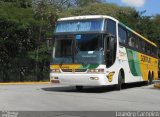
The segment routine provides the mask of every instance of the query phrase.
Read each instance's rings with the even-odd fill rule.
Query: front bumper
[[[108,80],[105,74],[85,74],[69,73],[65,74],[55,73],[50,73],[50,81],[53,83],[58,83],[66,85],[70,85],[75,86],[75,85],[90,86],[99,86],[106,85]]]

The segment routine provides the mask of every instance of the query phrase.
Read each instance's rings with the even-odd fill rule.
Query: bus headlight
[[[87,73],[104,73],[104,69],[91,69],[87,71],[89,72]]]
[[[90,77],[90,80],[99,80],[99,77]]]
[[[56,76],[51,76],[50,79],[53,80],[57,80],[60,79]]]
[[[60,73],[60,69],[51,69],[50,72],[53,73]]]

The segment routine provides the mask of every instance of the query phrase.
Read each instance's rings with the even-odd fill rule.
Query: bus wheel
[[[120,90],[119,91],[121,90],[122,82],[122,77],[121,72],[119,72],[118,79],[118,84],[116,86],[116,90]]]
[[[153,82],[153,77],[150,73],[148,76],[148,83],[150,86]]]
[[[79,91],[83,90],[83,86],[76,86],[76,90]]]

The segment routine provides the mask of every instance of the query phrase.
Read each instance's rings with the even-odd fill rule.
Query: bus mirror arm
[[[112,50],[108,49],[110,50],[106,50],[106,53],[108,53]]]
[[[109,50],[112,51],[114,50],[114,44],[115,40],[114,36],[109,36],[109,42],[108,47],[109,45]]]
[[[115,38],[115,35],[114,35],[110,33],[107,34],[109,38]]]

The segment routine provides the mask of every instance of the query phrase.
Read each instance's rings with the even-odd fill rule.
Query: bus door
[[[107,33],[104,37],[104,42],[105,58],[106,66],[107,68],[113,65],[115,61],[116,57],[117,42],[116,37],[116,22],[112,20],[108,19],[105,21],[106,33]]]

